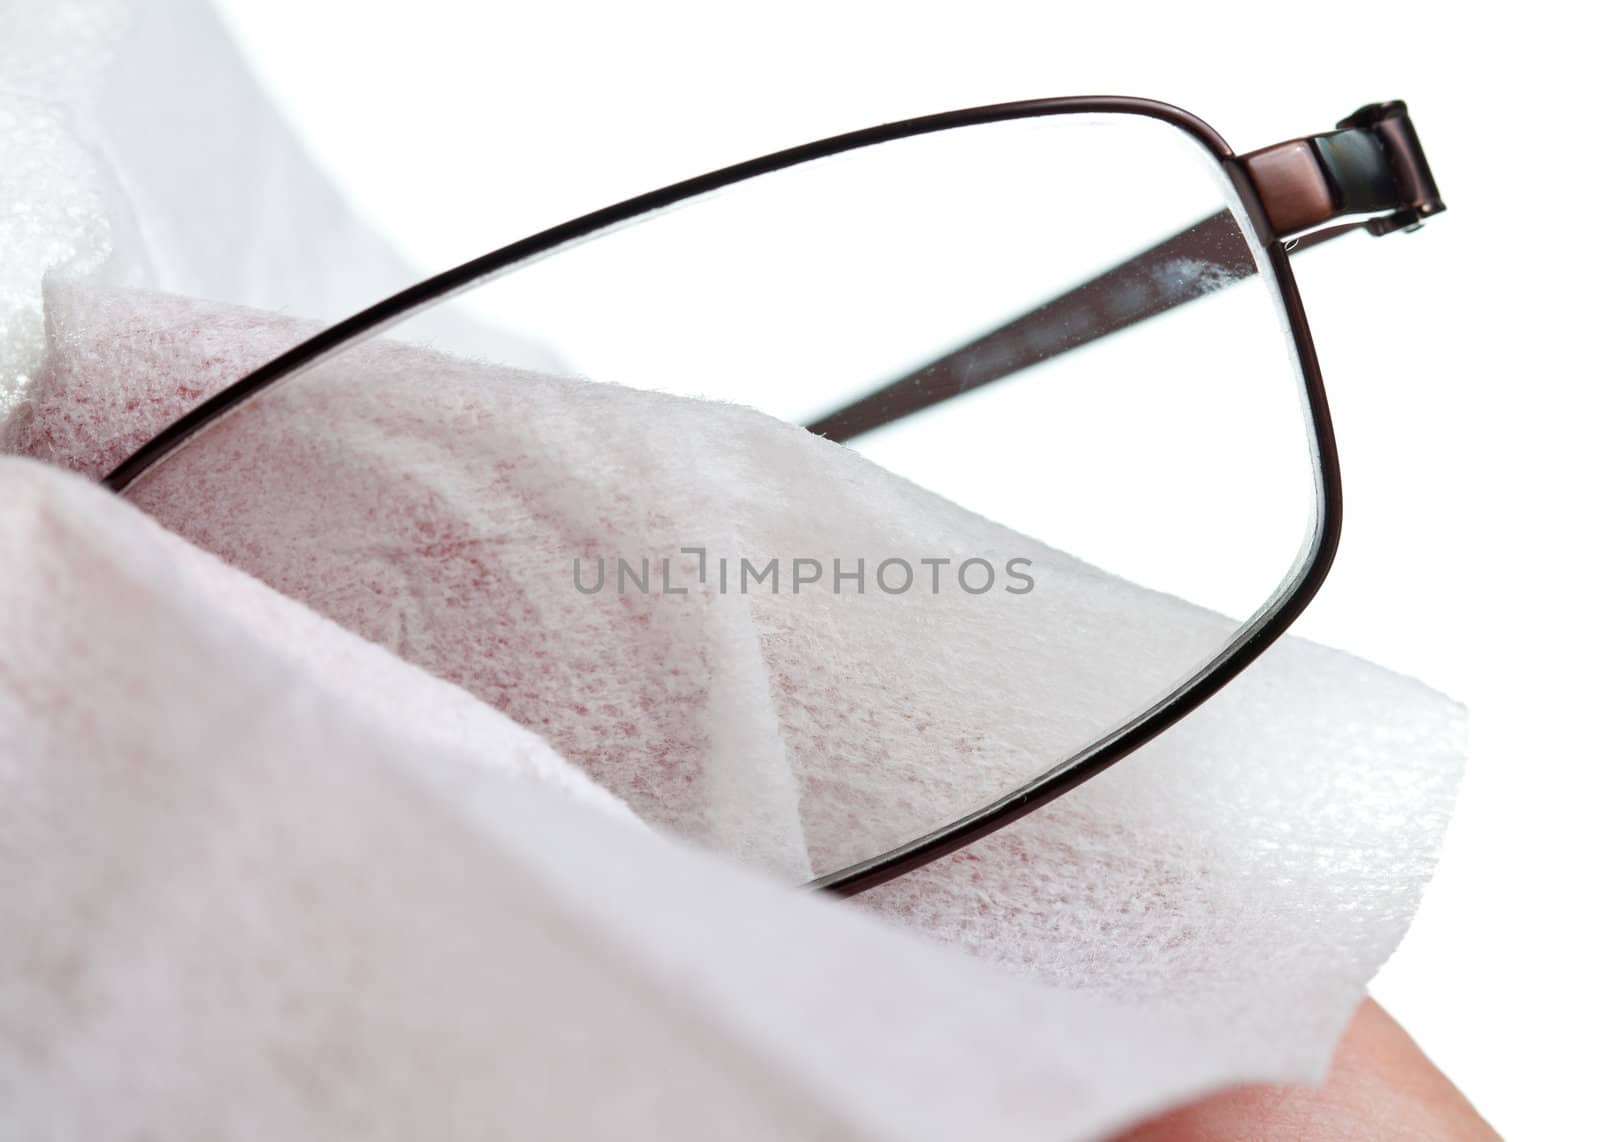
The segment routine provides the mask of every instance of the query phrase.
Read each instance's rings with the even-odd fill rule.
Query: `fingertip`
[[[1250,1142],[1291,1139],[1301,1142],[1351,1142],[1374,1139],[1426,1139],[1430,1142],[1489,1142],[1499,1137],[1456,1087],[1439,1071],[1398,1023],[1373,1001],[1367,998],[1354,1015],[1337,1050],[1327,1082],[1317,1087],[1282,1084],[1249,1085],[1224,1091],[1159,1116],[1118,1137],[1117,1142]]]

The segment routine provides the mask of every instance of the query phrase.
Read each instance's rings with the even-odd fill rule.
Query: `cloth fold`
[[[649,822],[796,883],[851,844],[960,796],[974,760],[1021,774],[1102,701],[1128,702],[1170,658],[1139,651],[1153,640],[1211,646],[1218,617],[1103,575],[1034,545],[1040,589],[1024,609],[987,597],[928,598],[579,592],[570,578],[574,553],[669,550],[681,535],[774,551],[805,541],[841,551],[920,541],[989,554],[1022,541],[826,442],[746,410],[463,361],[401,342],[375,342],[339,359],[336,369],[287,384],[200,438],[134,489],[135,503],[182,536],[511,716]],[[951,859],[866,895],[861,904],[1049,984],[1175,1013],[1210,1034],[1218,1058],[1320,1061],[1365,982],[1404,930],[1442,829],[1461,751],[1459,712],[1423,688],[1347,656],[1288,639],[1178,729],[1075,793]],[[181,408],[310,331],[283,317],[87,283],[50,291],[51,352],[10,439],[19,450],[95,476]],[[1089,661],[1047,636],[1050,630],[1095,630],[1106,653]]]
[[[0,874],[0,943],[0,1122],[12,1137],[525,1137],[528,1131],[582,1137],[1091,1138],[1225,1081],[1314,1074],[1317,1050],[1291,1051],[1200,1012],[1040,985],[887,926],[849,904],[799,893],[641,828],[582,780],[551,782],[549,751],[503,718],[202,553],[79,478],[18,459],[0,461],[0,544],[12,555],[0,615],[0,736],[8,809]]]

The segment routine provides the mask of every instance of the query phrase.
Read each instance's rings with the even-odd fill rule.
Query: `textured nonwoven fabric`
[[[244,66],[207,0],[55,0],[0,4],[0,136],[7,140],[0,184],[0,416],[20,400],[43,349],[40,280],[46,273],[99,274],[109,279],[332,320],[413,282],[419,275],[348,208],[318,172]],[[445,312],[424,319],[439,335],[518,364],[548,363],[542,348]]]
[[[1163,678],[1173,662],[1216,646],[1218,617],[1104,575],[960,510],[836,445],[749,410],[459,360],[402,342],[374,342],[270,393],[201,437],[135,487],[133,501],[171,530],[382,647],[473,694],[533,731],[647,822],[793,882],[899,839],[904,826],[967,806],[975,774],[1025,776]],[[1430,690],[1349,656],[1292,639],[1277,646],[1193,718],[1087,786],[967,851],[861,898],[864,906],[1054,986],[1186,1014],[1223,1050],[1298,1059],[1312,1074],[1367,981],[1401,936],[1432,863],[1463,755],[1460,711]],[[73,285],[50,291],[50,350],[32,400],[7,426],[9,448],[96,477],[183,408],[310,331],[279,316],[133,291]],[[587,594],[575,589],[573,559],[618,551],[670,558],[687,536],[727,553],[936,551],[1031,557],[1039,587],[1028,596],[727,593],[684,576],[694,590]],[[1084,643],[1051,637],[1052,631],[1090,632]]]
[[[508,719],[183,542],[88,482],[42,464],[0,457],[0,541],[9,572],[0,584],[0,847],[0,1137],[125,1139],[439,1138],[1090,1139],[1241,1074],[1235,1054],[1177,1011],[1040,986],[899,930],[840,902],[797,892],[647,830]],[[1263,1055],[1267,1074],[1293,1070]]]

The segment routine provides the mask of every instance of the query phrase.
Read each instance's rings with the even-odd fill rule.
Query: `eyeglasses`
[[[431,278],[314,335],[196,406],[130,456],[104,482],[137,499],[161,481],[201,482],[240,526],[297,494],[315,546],[336,487],[350,506],[414,494],[341,447],[334,396],[368,395],[364,431],[412,432],[382,420],[382,405],[451,393],[472,368],[437,351],[462,327],[422,313],[455,298],[477,330],[506,325],[504,360],[531,373],[498,373],[469,410],[452,395],[436,415],[486,427],[520,417],[538,445],[519,459],[513,443],[452,454],[463,464],[526,466],[541,481],[615,496],[620,465],[660,466],[659,440],[626,416],[680,426],[683,463],[726,505],[736,551],[703,534],[584,533],[569,515],[539,541],[548,563],[572,561],[571,582],[540,581],[536,589],[638,618],[641,595],[742,598],[775,671],[796,640],[822,640],[840,675],[824,682],[797,668],[771,682],[815,887],[853,894],[956,851],[1073,789],[1190,714],[1261,654],[1302,611],[1327,574],[1340,530],[1339,474],[1327,403],[1288,256],[1343,233],[1411,230],[1444,208],[1403,102],[1368,105],[1327,132],[1238,155],[1201,119],[1166,104],[1117,96],[1007,103],[888,124],[792,148],[648,193],[526,238]],[[646,774],[668,734],[597,745],[569,721],[596,683],[591,673],[499,702],[655,820],[674,820],[670,796],[607,773]],[[807,438],[721,405],[627,405],[589,379],[746,405],[811,430]],[[590,414],[619,453],[557,461],[574,416]],[[481,644],[407,654],[472,690]],[[966,667],[1004,675],[982,694],[1015,693],[1013,709],[975,708],[957,679]],[[895,674],[896,704],[851,701],[848,678]],[[382,368],[347,351],[390,329],[397,335]],[[250,444],[292,438],[299,426],[319,441],[290,458]],[[527,600],[531,586],[497,564],[480,575]],[[394,646],[392,614],[363,633]],[[393,563],[369,546],[337,557]],[[355,568],[339,591],[378,580]],[[285,464],[311,475],[286,489]],[[815,438],[849,444],[866,465]]]

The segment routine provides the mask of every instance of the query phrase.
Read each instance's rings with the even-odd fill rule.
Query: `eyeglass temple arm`
[[[842,442],[1065,353],[1255,273],[1256,261],[1229,210],[1223,210],[1093,279],[808,425],[811,432]],[[1293,253],[1358,229],[1376,235],[1419,228],[1423,219],[1445,210],[1403,101],[1368,105],[1340,122],[1335,131],[1270,146],[1238,157],[1235,161],[1255,189],[1273,233]],[[1372,215],[1364,220],[1313,229],[1350,213]]]

